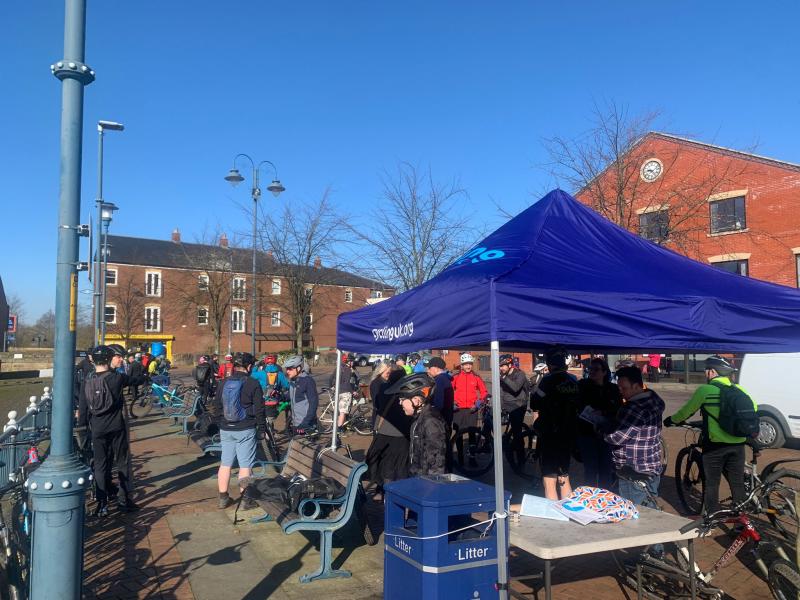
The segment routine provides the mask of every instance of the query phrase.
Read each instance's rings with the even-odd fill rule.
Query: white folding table
[[[544,580],[546,600],[551,600],[551,560],[588,554],[671,542],[688,541],[690,565],[694,565],[694,551],[693,540],[699,536],[699,531],[695,529],[681,534],[680,528],[690,523],[689,519],[653,509],[639,506],[640,518],[614,523],[581,525],[573,521],[567,522],[531,517],[520,517],[519,523],[511,522],[508,527],[510,544],[544,560]],[[696,598],[694,577],[690,577],[692,598]]]

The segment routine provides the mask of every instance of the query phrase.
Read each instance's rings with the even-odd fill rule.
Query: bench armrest
[[[314,520],[318,518],[322,510],[323,506],[335,506],[343,504],[347,498],[347,494],[333,499],[317,498],[308,498],[301,500],[298,506],[297,512],[303,519],[310,520]],[[311,505],[315,511],[307,516],[304,508]]]

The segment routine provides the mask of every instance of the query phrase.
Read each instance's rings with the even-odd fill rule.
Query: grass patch
[[[6,421],[8,412],[15,409],[19,415],[23,415],[29,403],[29,398],[34,395],[38,397],[42,395],[44,387],[52,387],[52,378],[31,378],[29,379],[6,380],[0,381],[0,419],[3,425]]]

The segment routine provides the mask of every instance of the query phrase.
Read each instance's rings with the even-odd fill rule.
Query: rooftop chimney
[[[220,247],[227,248],[228,246],[228,239],[225,233],[221,233],[219,240],[219,243]]]
[[[173,231],[171,235],[171,240],[176,243],[180,243],[181,240],[180,233],[179,229],[176,227]]]
[[[321,267],[321,261],[320,257],[316,257],[314,263],[314,267],[318,269]]]

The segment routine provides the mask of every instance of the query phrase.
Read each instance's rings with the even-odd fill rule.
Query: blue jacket
[[[305,373],[301,373],[297,378],[289,382],[289,398],[291,405],[292,424],[296,428],[306,429],[316,424],[317,419],[316,417],[319,401],[314,379]]]
[[[283,392],[287,391],[289,388],[289,382],[284,373],[277,365],[270,364],[265,366],[263,370],[260,369],[252,372],[251,377],[257,380],[260,384],[263,392],[266,392],[268,383],[267,373],[277,373],[274,386],[278,391]]]

